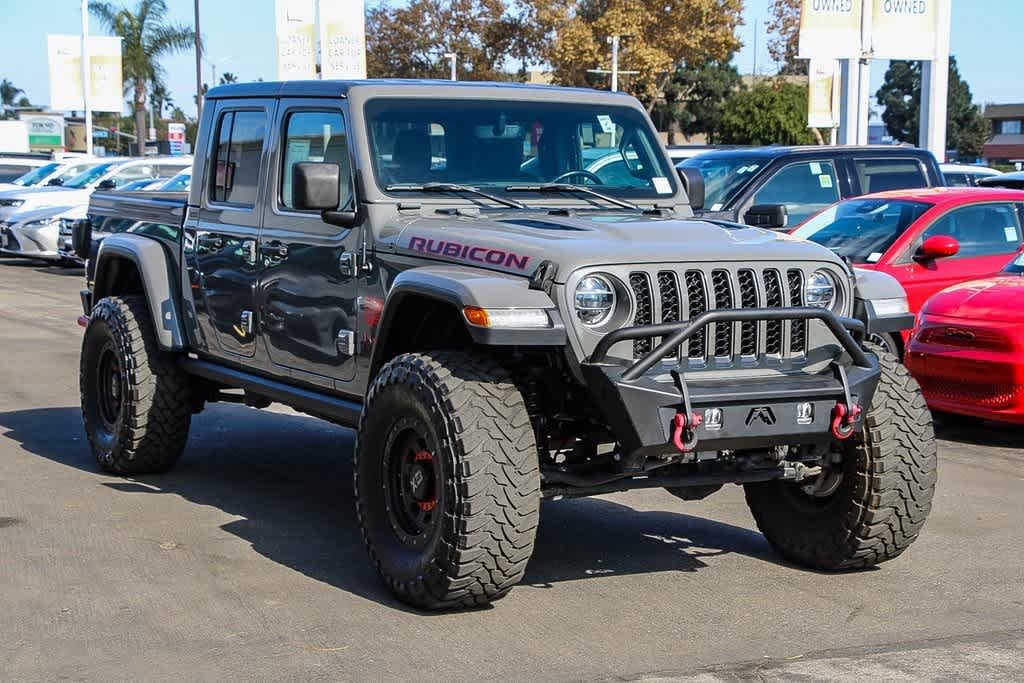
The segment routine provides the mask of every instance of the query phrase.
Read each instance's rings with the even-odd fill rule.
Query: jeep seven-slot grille
[[[636,302],[634,324],[643,325],[693,319],[709,309],[798,306],[804,305],[803,291],[804,273],[799,269],[786,270],[743,268],[733,270],[722,268],[705,272],[700,270],[641,272],[630,272],[629,281]],[[749,321],[740,323],[721,323],[710,325],[696,333],[684,347],[676,350],[675,360],[688,358],[695,361],[730,360],[736,357],[755,358],[760,355],[804,354],[807,346],[807,323],[803,321]],[[634,340],[633,349],[635,358],[648,353],[655,347],[654,340]],[[784,344],[788,333],[789,345]]]

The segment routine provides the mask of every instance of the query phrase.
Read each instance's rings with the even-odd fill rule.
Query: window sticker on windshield
[[[1007,242],[1018,242],[1017,231],[1015,226],[1009,226],[1004,228],[1004,234]]]
[[[1023,253],[1017,257],[1013,262],[1015,266],[1024,266],[1024,253]]]
[[[672,194],[671,186],[667,178],[663,177],[653,177],[652,181],[655,191],[659,194]]]
[[[722,208],[723,204],[721,203],[716,203],[712,205],[710,210],[713,211],[720,211]]]
[[[868,263],[875,263],[879,261],[883,255],[881,252],[872,252],[866,257],[865,261]]]
[[[611,134],[615,132],[615,126],[610,116],[608,115],[597,115],[597,119],[604,133]]]
[[[810,166],[810,170],[813,175],[822,175],[822,168],[820,162],[812,162],[808,165]]]
[[[829,175],[818,175],[819,183],[822,188],[832,188],[833,184],[832,177]]]

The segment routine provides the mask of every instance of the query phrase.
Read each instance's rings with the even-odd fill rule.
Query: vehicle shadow
[[[212,507],[239,518],[221,527],[248,542],[257,553],[314,579],[397,609],[410,610],[393,599],[376,577],[363,548],[354,513],[351,460],[354,432],[303,416],[216,404],[195,418],[186,454],[173,472],[117,481],[101,471],[86,446],[78,407],[43,408],[0,413],[0,437],[15,440],[28,452],[95,475],[98,484],[124,495],[177,495],[192,503]],[[646,512],[604,499],[577,499],[545,503],[535,551],[523,586],[550,587],[556,583],[603,576],[660,572],[692,572],[707,566],[703,559],[733,552],[772,562],[781,562],[758,532],[670,511]],[[666,494],[666,505],[683,505]]]
[[[1010,449],[1024,449],[1024,426],[980,420],[969,423],[945,423],[938,421],[933,425],[938,439],[972,445],[995,447]]]
[[[29,259],[13,256],[6,256],[0,259],[0,266],[24,268],[30,268],[42,273],[60,276],[70,276],[81,277],[84,273],[84,267],[79,265],[49,264],[47,262],[36,259]]]

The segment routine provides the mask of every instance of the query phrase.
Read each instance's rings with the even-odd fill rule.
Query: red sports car
[[[1021,250],[1023,241],[1024,193],[1019,190],[972,188],[933,188],[879,193],[843,201],[818,214],[792,233],[819,243],[832,249],[858,267],[886,272],[900,281],[906,291],[910,312],[917,313],[928,297],[952,285],[997,274],[1013,254]],[[909,338],[908,332],[901,338],[883,334],[875,340],[901,355]]]
[[[919,323],[905,358],[906,365],[922,386],[928,404],[935,412],[970,416],[1024,424],[1024,282],[1024,254],[1013,260],[1000,276],[956,285],[932,297],[919,313]]]

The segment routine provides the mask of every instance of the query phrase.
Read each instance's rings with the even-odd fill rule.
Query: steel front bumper
[[[881,375],[877,358],[863,350],[850,332],[863,337],[863,324],[816,307],[712,310],[690,321],[625,328],[606,334],[582,368],[591,393],[626,454],[635,457],[679,452],[679,415],[685,416],[690,431],[686,450],[704,452],[731,449],[761,449],[779,445],[819,444],[835,439],[836,414],[853,406],[867,410]],[[699,372],[688,372],[682,367],[667,367],[661,362],[700,330],[711,323],[765,321],[773,320],[821,320],[839,343],[843,352],[821,373],[791,372],[753,378],[742,370],[735,371],[735,378],[702,380]],[[607,358],[612,345],[628,340],[661,338],[654,350],[630,364]],[[843,431],[848,435],[860,427],[864,415],[855,409],[853,419],[847,418]]]

